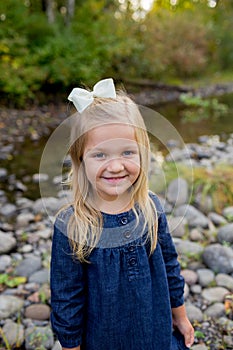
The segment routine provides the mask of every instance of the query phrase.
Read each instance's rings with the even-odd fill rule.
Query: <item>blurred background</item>
[[[69,157],[59,157],[67,146],[62,128],[55,143],[49,142],[54,131],[75,110],[66,98],[74,87],[91,87],[100,79],[112,77],[118,88],[125,89],[141,108],[148,114],[153,131],[150,135],[153,152],[151,157],[150,188],[162,198],[169,221],[169,227],[177,246],[183,274],[186,282],[185,297],[189,317],[195,329],[195,344],[191,350],[233,350],[232,329],[233,325],[233,129],[233,0],[1,0],[0,5],[0,350],[61,349],[53,336],[49,321],[50,313],[49,269],[52,229],[48,213],[54,220],[55,212],[69,200],[69,193],[61,183],[69,169]],[[163,143],[160,136],[166,136]]]
[[[26,102],[36,103],[47,102],[50,95],[66,93],[73,87],[82,84],[91,85],[103,77],[112,77],[118,82],[136,84],[148,80],[165,84],[198,86],[233,81],[233,29],[232,25],[233,11],[233,2],[226,0],[118,0],[99,1],[91,0],[9,0],[1,2],[0,9],[0,68],[1,72],[0,89],[2,98],[7,104],[25,107]]]
[[[91,86],[102,78],[113,77],[118,87],[127,90],[138,104],[145,105],[159,112],[172,123],[181,135],[185,142],[196,142],[200,136],[217,134],[220,139],[226,139],[233,130],[233,120],[232,116],[233,100],[233,1],[219,0],[110,0],[106,1],[84,0],[7,0],[0,3],[0,106],[1,156],[2,166],[19,177],[31,175],[38,171],[40,158],[46,141],[55,127],[71,113],[72,107],[66,99],[73,86]]]

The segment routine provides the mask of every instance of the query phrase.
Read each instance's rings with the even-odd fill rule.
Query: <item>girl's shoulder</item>
[[[70,205],[67,207],[62,209],[57,213],[56,218],[54,223],[54,227],[56,228],[63,233],[67,233],[67,227],[70,219],[74,214],[74,209],[72,205]]]

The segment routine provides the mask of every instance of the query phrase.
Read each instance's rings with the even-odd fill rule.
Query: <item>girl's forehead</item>
[[[99,126],[94,128],[87,132],[86,145],[91,146],[92,146],[108,141],[114,140],[123,139],[131,141],[136,141],[135,132],[135,127],[127,124],[118,124],[114,123],[116,124],[108,124]]]

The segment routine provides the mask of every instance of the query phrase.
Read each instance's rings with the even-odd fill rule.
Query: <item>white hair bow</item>
[[[110,78],[108,79],[101,80],[93,86],[93,91],[88,91],[82,88],[74,88],[68,97],[68,100],[72,101],[74,104],[79,113],[81,113],[93,102],[94,98],[94,97],[111,98],[116,98],[116,93],[114,84],[113,79]]]

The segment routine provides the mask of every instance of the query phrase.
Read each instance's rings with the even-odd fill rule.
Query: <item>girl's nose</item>
[[[113,159],[109,161],[107,165],[107,171],[112,172],[116,172],[116,173],[120,172],[124,170],[124,165],[120,159]]]

